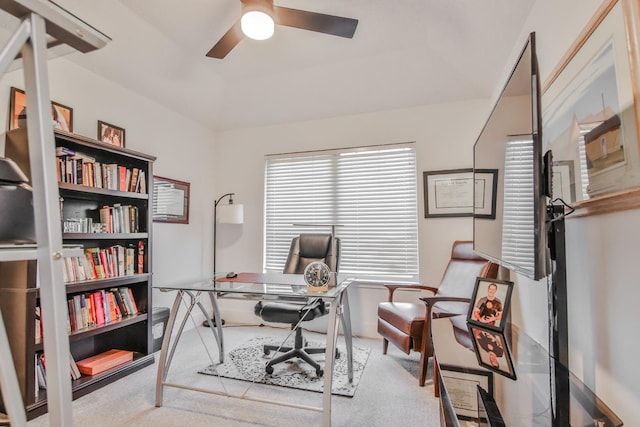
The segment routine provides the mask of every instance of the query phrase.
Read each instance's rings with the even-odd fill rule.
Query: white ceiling
[[[515,46],[525,42],[519,38],[524,22],[535,0],[274,0],[276,5],[359,19],[353,40],[278,25],[273,39],[259,42],[245,38],[222,60],[205,57],[206,53],[240,16],[241,0],[55,0],[63,7],[109,36],[113,40],[103,49],[87,54],[74,53],[66,57],[87,69],[190,117],[213,129],[222,130],[377,111],[492,96]]]

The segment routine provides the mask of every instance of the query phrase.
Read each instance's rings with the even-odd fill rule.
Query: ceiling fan
[[[313,31],[352,39],[359,21],[354,19],[283,7],[273,5],[273,0],[240,0],[242,4],[242,18],[236,21],[233,25],[211,49],[206,55],[208,57],[222,59],[239,43],[246,34],[244,19],[248,12],[254,12],[254,15],[263,14],[271,18],[271,34],[273,30],[273,24]],[[263,38],[271,37],[269,35]]]

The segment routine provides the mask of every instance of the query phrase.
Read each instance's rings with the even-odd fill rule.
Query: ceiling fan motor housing
[[[258,11],[266,13],[273,17],[274,7],[273,0],[241,0],[242,4],[242,14],[243,14],[249,11]]]

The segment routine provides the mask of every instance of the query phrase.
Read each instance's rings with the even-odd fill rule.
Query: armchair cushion
[[[381,302],[378,307],[378,332],[407,354],[413,349],[415,350],[420,349],[426,314],[426,306],[422,304],[403,302]]]

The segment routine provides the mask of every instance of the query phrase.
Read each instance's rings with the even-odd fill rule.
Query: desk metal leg
[[[350,316],[350,311],[348,299],[348,290],[345,290],[342,294],[342,308],[340,314],[340,318],[344,334],[346,346],[347,355],[348,359],[348,376],[349,382],[353,382],[353,360],[352,337],[352,332]]]
[[[182,291],[178,291],[175,298],[169,317],[163,339],[158,366],[156,385],[156,396],[155,407],[162,407],[163,393],[163,386],[168,370],[167,357],[173,329],[175,323],[176,317],[182,298]],[[179,338],[180,337],[176,337],[176,343]]]
[[[217,331],[217,341],[220,358],[220,363],[224,363],[224,341],[222,324],[222,320],[217,300],[217,296],[215,292],[209,292],[210,299],[212,304],[213,312],[215,323],[215,328]],[[208,320],[210,328],[213,332],[214,328],[211,324],[211,319],[203,309],[203,312]]]
[[[333,373],[338,327],[338,317],[341,313],[340,302],[336,300],[336,303],[331,305],[329,316],[329,321],[327,331],[324,376],[323,405],[323,426],[328,427],[331,425],[331,408],[332,386]]]

